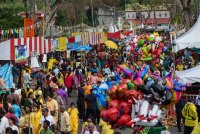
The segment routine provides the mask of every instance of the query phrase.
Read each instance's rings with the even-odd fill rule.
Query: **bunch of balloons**
[[[168,49],[167,45],[165,45],[162,41],[162,37],[158,35],[160,34],[154,32],[153,34],[142,36],[137,36],[137,35],[130,39],[129,44],[131,47],[131,51],[135,53],[139,53],[141,55],[140,59],[143,61],[154,61],[155,63],[159,63],[160,61],[165,59],[165,53],[166,53]]]

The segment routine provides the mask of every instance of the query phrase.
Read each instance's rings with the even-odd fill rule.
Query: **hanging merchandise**
[[[38,56],[36,52],[33,52],[31,56],[31,68],[39,68],[40,67],[38,61]]]

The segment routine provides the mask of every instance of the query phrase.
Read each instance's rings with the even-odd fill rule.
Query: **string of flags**
[[[38,28],[41,26],[41,23],[37,23],[39,22],[35,23],[34,25],[29,25],[31,26],[17,28],[9,29],[0,29],[0,35],[2,36],[11,35],[15,35],[20,34],[21,31],[23,33],[24,30],[28,30]]]

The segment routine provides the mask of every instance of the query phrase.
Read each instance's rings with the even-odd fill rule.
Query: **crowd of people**
[[[115,82],[115,80],[112,76],[116,73],[122,78],[126,77],[120,69],[119,65],[124,64],[134,72],[138,72],[144,65],[148,64],[150,67],[148,74],[158,75],[162,78],[167,73],[171,72],[175,68],[180,71],[194,66],[199,62],[194,60],[197,59],[194,54],[187,50],[178,54],[175,61],[176,65],[175,67],[174,63],[175,58],[171,49],[168,49],[163,60],[162,59],[158,62],[150,61],[141,61],[141,55],[133,51],[127,51],[126,47],[121,47],[117,50],[108,49],[100,46],[98,49],[87,52],[89,53],[84,52],[84,57],[79,62],[75,55],[71,60],[64,57],[57,59],[53,57],[49,60],[47,69],[40,69],[35,76],[31,75],[31,69],[27,68],[14,80],[16,87],[8,90],[1,90],[0,113],[0,133],[3,134],[50,134],[54,133],[69,134],[77,134],[79,131],[79,125],[82,125],[81,134],[98,134],[100,133],[105,134],[120,133],[113,130],[111,125],[103,121],[100,117],[100,112],[97,105],[96,97],[92,92],[94,87],[99,86],[104,82],[109,80],[110,81]],[[177,117],[179,121],[181,119],[180,112],[183,109],[182,113],[185,118],[186,131],[190,130],[190,133],[197,124],[196,120],[198,119],[197,113],[188,113],[187,108],[180,104],[180,106],[177,105]],[[69,104],[70,100],[73,96],[78,100]],[[195,122],[192,126],[192,124],[187,117],[194,118]],[[169,44],[169,38],[162,39],[165,44]],[[178,126],[180,132],[180,122],[178,121]],[[170,44],[167,48],[171,48]],[[75,95],[71,93],[75,91]]]

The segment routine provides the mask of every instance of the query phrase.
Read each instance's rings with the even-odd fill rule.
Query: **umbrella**
[[[88,51],[92,50],[92,48],[88,46],[80,46],[76,48],[75,47],[74,51]]]
[[[117,45],[112,41],[108,40],[103,43],[108,47],[113,48],[111,49],[116,49],[117,50],[118,49]]]

